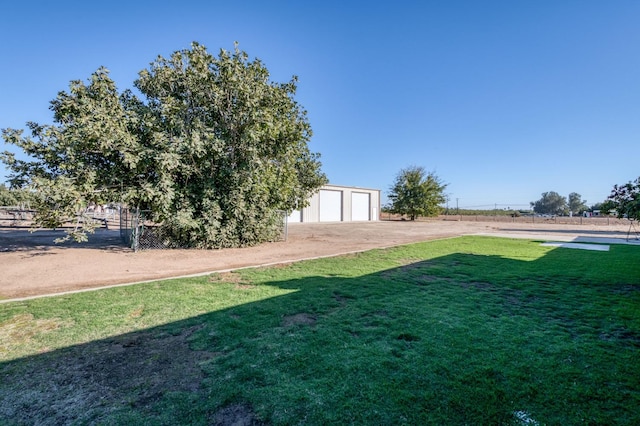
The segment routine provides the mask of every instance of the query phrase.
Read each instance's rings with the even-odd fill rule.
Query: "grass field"
[[[608,253],[539,246],[541,242],[481,237],[461,237],[290,265],[145,284],[0,305],[0,424],[334,424],[507,425],[640,424],[640,247],[613,245]]]

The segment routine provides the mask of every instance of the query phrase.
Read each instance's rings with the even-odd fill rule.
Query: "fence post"
[[[136,253],[139,248],[139,241],[140,231],[139,227],[140,211],[136,208],[132,217],[132,232],[131,239],[132,237],[131,246]]]

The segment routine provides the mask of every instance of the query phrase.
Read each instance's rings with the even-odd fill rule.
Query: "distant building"
[[[590,212],[585,211],[584,214],[583,212],[584,217],[596,217],[605,216],[604,212],[600,210],[594,210]],[[617,216],[617,211],[614,209],[609,211],[606,215],[607,216]]]
[[[331,222],[375,221],[379,220],[380,206],[380,190],[355,187],[332,185],[328,184],[321,187],[309,200],[309,205],[301,210],[294,210],[288,217],[288,223]]]

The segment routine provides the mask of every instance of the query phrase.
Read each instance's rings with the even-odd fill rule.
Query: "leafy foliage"
[[[553,191],[542,193],[541,199],[530,203],[535,213],[546,214],[561,215],[565,213],[567,209],[567,202],[566,198]]]
[[[619,186],[615,185],[607,200],[603,205],[603,210],[608,211],[615,210],[619,218],[625,217],[631,220],[640,220],[640,176],[634,181],[630,181],[627,183]]]
[[[568,197],[568,209],[574,214],[579,214],[589,209],[586,204],[587,200],[582,200],[582,196],[575,192],[571,192]]]
[[[441,204],[445,202],[444,190],[447,186],[432,172],[427,173],[423,167],[415,166],[411,166],[400,171],[395,179],[394,183],[390,189],[389,198],[391,202],[389,209],[391,213],[404,215],[408,215],[411,220],[415,220],[417,216],[437,216],[442,210]]]
[[[24,189],[17,189],[7,188],[4,184],[0,184],[0,206],[23,206],[29,208],[32,202],[34,202],[35,198],[34,194]]]
[[[31,157],[31,161],[21,161],[7,151],[1,157],[13,172],[11,185],[32,186],[41,196],[37,217],[38,225],[51,227],[75,217],[90,203],[121,200],[130,206],[151,211],[153,220],[161,225],[175,245],[203,248],[253,245],[274,238],[279,228],[277,210],[290,210],[303,206],[309,196],[327,180],[320,168],[319,155],[308,150],[312,132],[304,110],[295,100],[296,78],[287,83],[270,83],[268,71],[259,59],[252,60],[236,46],[233,54],[221,49],[218,58],[209,54],[204,46],[194,43],[190,49],[175,52],[168,58],[158,57],[133,84],[146,99],[141,100],[129,90],[119,94],[106,69],[101,68],[93,74],[88,85],[80,81],[72,81],[69,92],[61,92],[51,104],[55,125],[44,126],[29,122],[32,137],[23,137],[21,130],[3,129],[4,140],[21,148]],[[92,228],[83,224],[79,235]]]

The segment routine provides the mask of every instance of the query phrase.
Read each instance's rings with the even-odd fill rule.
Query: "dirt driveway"
[[[31,234],[26,229],[0,228],[0,299],[9,299],[48,294],[163,278],[205,273],[251,266],[288,262],[421,241],[471,234],[483,234],[563,241],[570,241],[579,238],[625,238],[628,227],[619,225],[603,226],[441,221],[411,222],[382,221],[363,223],[295,224],[289,226],[287,241],[270,243],[251,248],[215,250],[150,250],[136,253],[120,244],[119,231],[99,230],[86,245],[70,244],[56,245],[52,242],[61,233],[49,230],[41,230]]]

